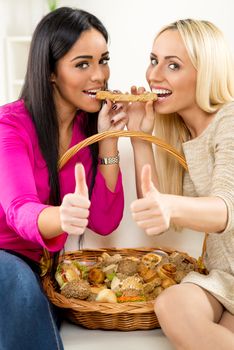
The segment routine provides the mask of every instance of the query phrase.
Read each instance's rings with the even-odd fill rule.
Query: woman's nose
[[[104,78],[106,78],[104,73],[102,67],[95,67],[92,72],[91,79],[93,81],[102,81],[106,79]]]
[[[157,65],[152,68],[151,69],[148,73],[148,80],[151,81],[159,81],[159,82],[164,80],[164,78],[163,69],[159,66],[161,65]]]

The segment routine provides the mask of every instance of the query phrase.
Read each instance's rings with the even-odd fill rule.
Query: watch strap
[[[120,157],[119,156],[119,151],[118,154],[116,156],[110,157],[101,157],[103,158],[99,157],[98,160],[98,164],[104,165],[108,165],[119,164]]]

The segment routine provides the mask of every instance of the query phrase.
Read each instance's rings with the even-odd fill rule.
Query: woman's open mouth
[[[158,100],[162,100],[168,97],[172,94],[172,91],[171,91],[167,89],[160,89],[156,88],[158,89],[152,89],[152,92],[156,93],[158,98]]]
[[[100,88],[98,89],[93,89],[87,90],[83,90],[83,94],[84,93],[90,97],[91,98],[96,99],[96,93],[102,89]]]

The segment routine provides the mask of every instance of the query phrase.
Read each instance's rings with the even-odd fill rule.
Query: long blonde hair
[[[162,28],[156,37],[158,37],[167,30],[178,30],[184,43],[191,61],[197,72],[196,101],[199,107],[203,110],[209,113],[213,113],[217,111],[225,104],[234,100],[234,70],[233,59],[230,51],[222,33],[215,25],[208,21],[200,20],[186,19],[184,20],[179,20]],[[166,193],[182,194],[184,171],[177,161],[163,151],[156,149],[156,161],[159,178],[160,190]],[[181,117],[176,113],[172,115],[156,115],[155,130],[155,134],[160,138],[171,144],[182,153],[182,143],[188,140],[190,135],[188,130]]]

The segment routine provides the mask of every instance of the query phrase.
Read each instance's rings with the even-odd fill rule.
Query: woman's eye
[[[75,65],[77,66],[74,67],[82,69],[85,69],[90,65],[86,62],[82,62]]]
[[[100,61],[101,64],[106,65],[109,63],[107,62],[111,59],[108,57],[104,58]]]
[[[151,64],[152,66],[156,66],[158,62],[155,58],[151,58]]]
[[[170,65],[169,63],[169,68],[172,70],[177,70],[181,67],[176,63],[171,63]]]

